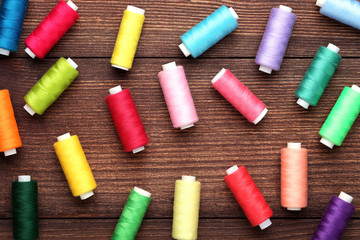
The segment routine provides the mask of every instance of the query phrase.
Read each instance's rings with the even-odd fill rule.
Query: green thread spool
[[[15,240],[33,240],[39,238],[38,215],[38,198],[37,181],[31,181],[31,177],[27,175],[17,177],[19,179],[12,182],[12,200],[13,222],[13,235]]]
[[[354,84],[352,87],[353,88],[345,87],[331,111],[328,117],[322,127],[319,133],[322,138],[320,142],[332,149],[334,145],[341,146],[342,143],[353,124],[360,112],[360,88]]]
[[[50,105],[54,103],[56,100],[63,92],[73,81],[77,77],[79,73],[76,69],[79,66],[70,58],[66,59],[61,57],[42,77],[32,88],[27,94],[24,98],[26,103],[24,109],[32,116],[36,113],[42,115]]]
[[[316,106],[318,102],[329,82],[341,60],[341,57],[338,53],[340,49],[336,46],[330,43],[329,43],[327,48],[321,46],[318,51],[306,73],[303,78],[295,94],[299,98],[297,102],[299,105],[308,110],[309,105]]]
[[[193,240],[197,239],[198,221],[199,217],[200,197],[200,190],[201,186],[200,182],[196,181],[196,177],[190,176],[182,176],[182,180],[176,180],[175,186],[174,205],[172,235],[173,238],[179,240]]]
[[[151,193],[137,187],[133,187],[135,188],[131,191],[118,222],[111,239],[114,240],[131,240],[135,239],[137,233],[151,200]]]

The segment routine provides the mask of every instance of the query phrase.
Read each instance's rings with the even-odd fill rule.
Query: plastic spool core
[[[187,182],[195,182],[196,181],[196,177],[194,176],[184,176],[186,175],[182,176],[182,179],[180,180]]]
[[[145,148],[146,147],[142,146],[137,148],[133,150],[132,149],[133,154],[135,154],[144,150]]]
[[[77,69],[78,67],[78,65],[70,58],[68,58],[67,61],[74,69]]]
[[[272,223],[270,219],[266,219],[265,221],[260,224],[259,225],[260,229],[263,230],[267,228],[271,225],[272,225]]]
[[[222,68],[215,76],[211,81],[212,84],[216,84],[214,83],[219,80],[225,72],[227,70],[224,68]]]
[[[110,89],[109,90],[109,91],[111,95],[116,94],[122,91],[121,85],[119,85]]]
[[[352,85],[351,89],[355,90],[356,92],[360,93],[360,88],[356,85]]]
[[[141,14],[139,15],[143,15],[145,14],[145,10],[134,6],[128,5],[126,10],[130,11],[134,13]]]
[[[255,124],[255,125],[261,121],[265,116],[267,114],[268,110],[266,107],[254,121],[253,124]]]
[[[287,148],[292,149],[301,149],[301,143],[300,143],[291,142],[287,143]]]
[[[190,128],[194,126],[194,124],[187,124],[189,125],[181,126],[180,129],[183,130]]]
[[[347,194],[346,193],[341,191],[339,195],[339,198],[345,201],[346,202],[351,203],[353,201],[353,197],[351,195]]]
[[[259,70],[265,73],[270,74],[272,73],[272,69],[263,65],[260,65]]]
[[[70,0],[68,0],[67,5],[68,3],[68,7],[69,6],[75,11],[79,10],[78,9],[78,7]]]
[[[239,18],[239,16],[238,15],[232,7],[231,7],[229,8],[228,8],[231,13],[236,20],[240,19]]]
[[[164,71],[170,70],[176,68],[176,62],[172,62],[162,65],[163,72]]]
[[[18,178],[18,182],[30,182],[31,180],[31,176],[29,175],[19,175]]]
[[[282,5],[281,6],[280,4],[279,9],[281,9],[287,12],[292,12],[292,8]]]
[[[296,103],[302,107],[306,109],[308,109],[308,108],[310,104],[306,101],[300,98],[299,97]]]
[[[135,186],[134,189],[134,191],[146,197],[150,198],[151,197],[151,193]]]
[[[17,153],[16,148],[12,149],[4,151],[4,153],[5,157],[13,155]]]
[[[237,171],[238,170],[238,166],[236,165],[233,166],[226,170],[226,173],[229,175]]]
[[[316,5],[316,6],[321,7],[323,7],[324,3],[325,5],[326,0],[317,0]]]
[[[34,59],[36,56],[29,48],[26,48],[25,51],[30,57]]]
[[[25,104],[23,108],[32,116],[36,113],[35,112],[28,104]]]
[[[67,134],[64,134],[60,136],[57,137],[58,142],[60,142],[67,139],[71,137],[71,134],[69,133],[65,133]]]
[[[180,43],[182,44],[178,45],[180,49],[185,56],[186,57],[190,56],[191,54],[189,50],[185,45],[184,43]]]
[[[2,55],[9,56],[10,52],[11,51],[1,48],[0,49],[0,54]]]
[[[327,47],[328,49],[336,53],[338,53],[340,51],[340,47],[339,49],[336,45],[329,43]]]
[[[127,68],[116,65],[112,64],[111,66],[122,70],[129,71],[129,69]]]
[[[329,140],[325,138],[321,138],[320,142],[326,146],[332,149],[333,149],[334,145],[334,143],[333,143]]]

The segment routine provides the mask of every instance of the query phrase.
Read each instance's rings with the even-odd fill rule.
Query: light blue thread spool
[[[10,51],[15,52],[17,51],[23,23],[28,3],[28,0],[2,0],[0,8],[0,54],[8,56]]]
[[[321,14],[336,20],[345,24],[351,26],[360,30],[360,2],[359,2],[355,0],[317,0],[316,5],[320,7],[321,7],[320,12]]]
[[[238,27],[237,21],[238,17],[233,8],[228,8],[224,5],[218,9],[183,35],[181,37],[182,44],[178,46],[187,58],[191,54],[195,59]]]

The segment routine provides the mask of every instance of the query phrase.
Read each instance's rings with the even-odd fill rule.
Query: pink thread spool
[[[176,66],[176,62],[172,62],[167,64],[162,65],[163,71],[158,73],[159,79],[163,92],[172,123],[174,128],[179,128],[182,130],[195,126],[194,125],[198,120],[198,118],[193,100],[191,94],[187,81],[184,70],[183,66]]]
[[[211,82],[216,90],[226,99],[249,121],[254,124],[256,124],[262,120],[268,111],[264,103],[260,100],[242,83],[227,69],[223,68],[213,79]]]

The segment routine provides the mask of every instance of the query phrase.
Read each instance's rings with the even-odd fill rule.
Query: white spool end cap
[[[360,88],[356,85],[352,85],[351,89],[355,90],[356,92],[360,93]]]
[[[299,98],[296,103],[302,107],[306,109],[308,109],[308,108],[310,105],[308,102],[300,98]]]
[[[146,197],[150,198],[151,197],[151,193],[147,191],[142,189],[135,186],[134,189],[134,191]]]
[[[89,192],[82,194],[79,196],[81,200],[85,200],[89,198],[94,195],[93,191],[89,191]]]
[[[292,8],[282,5],[281,6],[280,4],[279,9],[283,10],[287,12],[292,12]]]
[[[336,45],[329,43],[327,47],[328,49],[336,53],[338,53],[340,51],[340,47],[339,49]]]
[[[196,177],[194,176],[182,176],[182,180],[181,178],[182,181],[191,182],[195,182],[196,181]]]
[[[255,125],[261,121],[265,116],[267,114],[268,110],[266,107],[260,114],[253,122],[254,125],[255,123]]]
[[[341,191],[339,195],[339,198],[349,203],[351,203],[353,201],[353,197],[351,195],[347,194],[346,193]]]
[[[139,15],[143,15],[145,14],[145,10],[134,6],[128,5],[126,10],[130,11],[134,13],[141,14]]]
[[[30,182],[31,180],[31,176],[29,175],[19,175],[18,178],[18,182]]]
[[[260,65],[259,70],[265,73],[270,74],[272,73],[272,69],[263,65]]]
[[[238,15],[232,7],[230,7],[229,10],[235,19],[236,20],[240,19],[239,18],[239,16]]]
[[[23,108],[32,116],[36,113],[35,112],[28,104],[25,104]]]
[[[121,85],[119,85],[110,89],[109,90],[109,91],[111,95],[116,94],[122,91]]]
[[[186,57],[190,56],[191,54],[187,47],[186,47],[184,43],[181,43],[179,46],[180,49],[185,56]]]
[[[163,72],[164,71],[174,69],[176,68],[176,62],[174,62],[176,61],[172,62],[162,65]]]
[[[10,52],[11,51],[1,48],[0,49],[0,54],[2,55],[9,56]]]
[[[215,84],[216,80],[217,81],[222,77],[226,70],[225,68],[222,68],[215,76],[211,81],[212,84]]]
[[[111,66],[122,70],[129,71],[129,69],[124,67],[113,64]]]
[[[15,147],[14,149],[12,149],[4,151],[4,153],[5,157],[13,155],[15,155],[17,152]]]
[[[25,51],[30,57],[34,59],[36,56],[29,48],[26,48]]]
[[[67,4],[75,11],[79,10],[78,9],[78,7],[70,0],[68,0]]]
[[[329,140],[325,138],[321,138],[320,142],[326,146],[332,149],[333,149],[333,148],[335,144],[330,141]]]
[[[236,165],[233,166],[226,170],[226,173],[229,175],[237,171],[238,170],[238,166]]]
[[[324,3],[325,5],[326,0],[317,0],[316,5],[316,6],[321,7],[323,7]]]
[[[133,154],[139,153],[140,152],[146,149],[144,148],[146,147],[142,146],[138,148],[137,148],[133,150],[132,149]]]
[[[272,225],[272,223],[270,219],[268,219],[266,220],[260,224],[259,225],[260,229],[263,230],[267,228],[271,225]]]
[[[190,128],[194,126],[194,124],[190,124],[180,127],[181,130],[184,130]]]
[[[74,69],[77,69],[78,67],[78,65],[70,58],[68,58],[67,61]]]
[[[300,143],[291,142],[287,143],[287,148],[294,149],[301,149],[301,143]]]
[[[71,134],[69,133],[65,133],[67,134],[64,134],[60,136],[57,137],[58,142],[60,142],[67,139],[71,137]]]
[[[301,208],[287,208],[288,211],[301,211]]]

